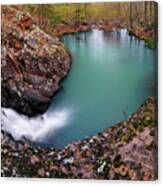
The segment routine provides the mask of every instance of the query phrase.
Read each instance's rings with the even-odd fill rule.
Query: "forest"
[[[17,6],[18,9],[26,11],[33,15],[36,22],[41,28],[52,34],[61,35],[63,32],[84,31],[89,29],[90,25],[94,24],[104,30],[108,30],[114,27],[123,27],[128,28],[131,34],[135,35],[142,39],[146,39],[147,45],[151,48],[155,48],[156,44],[157,36],[157,14],[156,12],[157,8],[157,4],[152,1],[143,1],[141,2],[112,2],[106,3],[108,2],[100,3],[74,3],[52,4],[47,4],[27,5]],[[82,28],[82,25],[85,25],[85,28]]]

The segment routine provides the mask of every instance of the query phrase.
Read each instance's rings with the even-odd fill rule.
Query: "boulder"
[[[32,18],[28,13],[17,10],[15,8],[8,6],[2,6],[2,13],[1,56],[1,90],[2,94],[1,101],[1,105],[4,107],[10,107],[16,110],[21,113],[25,114],[29,116],[34,116],[42,113],[46,111],[52,98],[54,94],[59,88],[59,83],[62,78],[66,76],[70,68],[71,58],[64,46],[57,37],[54,37],[47,34],[37,26],[34,22]]]

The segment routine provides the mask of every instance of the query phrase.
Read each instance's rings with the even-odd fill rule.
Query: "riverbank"
[[[129,34],[134,36],[141,40],[144,40],[147,47],[149,47],[151,49],[155,49],[157,46],[157,31],[152,28],[147,29],[140,27],[136,26],[132,28],[129,28]]]
[[[132,35],[136,37],[141,40],[144,40],[147,47],[151,48],[152,49],[156,48],[157,44],[157,28],[154,28],[154,26],[141,26],[136,24],[132,25],[132,27],[126,23],[114,22],[107,22],[102,24],[98,27],[101,29],[105,31],[112,31],[113,29],[117,29],[126,28],[128,31],[130,36],[131,35]]]
[[[86,32],[91,30],[91,25],[88,24],[88,23],[84,23],[79,25],[75,25],[71,24],[73,25],[60,24],[54,28],[53,32],[55,36],[59,37],[65,34],[72,34],[82,32]]]
[[[80,24],[76,25],[75,23],[70,25],[66,24],[60,24],[55,27],[53,31],[54,35],[58,37],[59,37],[65,34],[77,33],[82,32],[86,32],[92,30],[92,28],[96,28],[104,31],[112,31],[116,29],[126,28],[124,27],[126,26],[123,22],[123,24],[118,22],[108,21],[109,22],[104,22],[100,20],[91,20],[89,21],[81,22]]]
[[[141,27],[137,25],[135,25],[131,28],[127,23],[118,21],[105,21],[98,20],[94,21],[84,22],[77,26],[74,24],[70,25],[66,24],[61,24],[55,27],[53,32],[55,36],[59,37],[65,34],[69,34],[74,33],[85,32],[89,31],[93,28],[97,28],[106,32],[109,32],[114,31],[118,29],[121,29],[126,28],[131,36],[133,35],[134,36],[141,40],[144,40],[147,47],[152,48],[150,49],[155,49],[157,45],[157,32],[153,27],[149,28]]]
[[[62,149],[38,147],[26,142],[15,141],[11,136],[2,131],[1,141],[2,145],[1,150],[1,170],[2,176],[9,177],[35,177],[58,178],[67,178],[100,179],[118,179],[141,180],[152,180],[157,179],[157,116],[154,97],[149,97],[129,119],[104,130],[103,132],[84,140],[73,142]]]

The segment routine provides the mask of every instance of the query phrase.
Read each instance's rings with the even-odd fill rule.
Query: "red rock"
[[[30,157],[30,162],[33,164],[40,162],[39,156],[38,158],[36,155],[34,155]]]
[[[37,27],[34,23],[30,15],[24,12],[19,11],[9,6],[3,6],[2,10],[3,14],[2,19],[2,49],[2,73],[1,77],[2,91],[2,107],[10,107],[24,114],[31,116],[37,115],[42,113],[46,111],[54,94],[59,88],[59,81],[68,73],[70,66],[71,61],[71,57],[63,46],[58,40],[58,39],[47,34],[42,30]],[[8,16],[12,13],[12,17]]]
[[[38,169],[38,172],[37,172],[39,176],[44,177],[45,175],[45,170],[42,168]]]

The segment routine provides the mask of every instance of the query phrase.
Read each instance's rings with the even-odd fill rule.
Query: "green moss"
[[[133,125],[136,130],[140,125],[138,122],[133,122]]]
[[[151,37],[152,38],[148,38],[146,41],[146,45],[150,48],[152,49],[156,48],[156,39]]]
[[[139,129],[139,132],[143,132],[144,131],[144,127],[141,126]]]
[[[132,130],[128,130],[130,131],[126,132],[122,138],[124,141],[128,143],[133,139],[134,135],[133,131]]]

